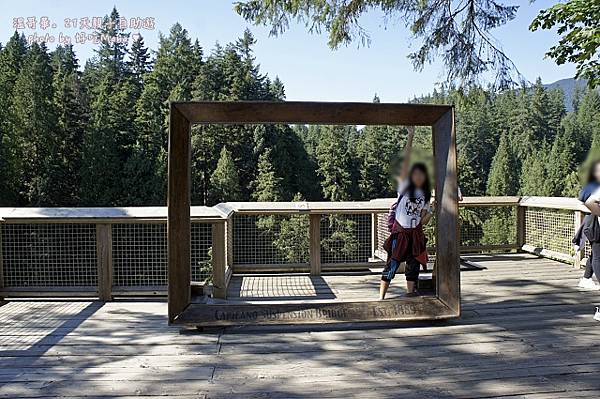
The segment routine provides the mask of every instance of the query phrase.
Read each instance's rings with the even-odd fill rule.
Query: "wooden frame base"
[[[436,297],[418,297],[416,298],[404,298],[381,301],[344,302],[338,301],[296,303],[268,304],[191,304],[175,320],[173,324],[211,327],[240,325],[305,324],[317,324],[348,323],[378,321],[435,320],[454,318],[458,315]]]
[[[391,320],[421,320],[459,317],[460,313],[460,280],[458,230],[458,199],[455,128],[453,106],[443,105],[362,103],[276,102],[197,102],[179,103],[175,102],[170,105],[168,172],[168,310],[170,323],[201,325],[320,323]],[[223,304],[215,305],[191,303],[191,271],[190,264],[191,242],[190,200],[191,186],[191,125],[196,124],[246,124],[289,123],[355,125],[408,125],[431,126],[434,152],[436,204],[436,297],[411,298],[387,301],[349,302],[332,301],[295,304]],[[222,242],[215,242],[213,246],[213,257],[216,247],[220,252],[224,247]],[[321,263],[311,259],[311,265]],[[220,318],[220,314],[235,316]],[[244,318],[235,315],[252,315]],[[224,258],[224,253],[216,255]]]

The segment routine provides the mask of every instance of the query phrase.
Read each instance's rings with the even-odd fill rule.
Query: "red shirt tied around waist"
[[[413,228],[403,228],[398,222],[394,221],[392,225],[390,237],[384,242],[383,248],[387,252],[388,258],[387,262],[390,263],[393,259],[397,262],[405,262],[411,257],[415,259],[422,265],[426,266],[428,261],[428,256],[426,244],[427,240],[424,233],[422,225],[420,224]],[[393,246],[394,241],[397,243]]]

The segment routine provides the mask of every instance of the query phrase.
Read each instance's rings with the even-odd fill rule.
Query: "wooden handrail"
[[[319,214],[346,213],[360,213],[365,214],[372,213],[387,212],[390,205],[387,200],[375,200],[371,201],[319,202],[299,201],[301,202],[233,202],[216,205],[223,210],[230,210],[235,213],[242,214]],[[390,199],[390,204],[395,199]]]
[[[523,196],[519,202],[519,206],[537,208],[543,208],[579,211],[589,213],[588,209],[582,202],[575,198],[563,197],[552,197],[530,196]]]
[[[137,222],[165,222],[167,217],[167,207],[161,207],[56,207],[42,208],[24,207],[18,208],[0,207],[0,219],[4,219],[5,223],[22,223],[29,222],[36,223],[65,221],[83,223],[127,223],[133,220]],[[228,217],[220,209],[204,206],[192,206],[190,210],[191,220],[207,222],[222,221]]]
[[[385,213],[394,202],[396,198],[381,198],[365,201],[326,202],[322,201],[312,202],[308,201],[294,202],[233,202],[221,203],[213,207],[201,206],[191,206],[191,219],[195,222],[216,222],[226,220],[236,213],[243,214],[352,214]],[[141,222],[158,223],[166,221],[167,207],[100,207],[84,208],[76,207],[68,208],[64,207],[58,208],[14,208],[6,207],[0,209],[0,220],[6,223],[33,223],[56,222],[115,223]],[[564,197],[510,196],[475,196],[465,198],[459,203],[459,207],[482,207],[513,206],[543,208],[578,211],[590,213],[588,209],[577,199]]]

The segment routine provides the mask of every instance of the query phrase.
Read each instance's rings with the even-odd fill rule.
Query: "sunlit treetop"
[[[476,83],[484,76],[492,81],[495,87],[508,87],[523,79],[514,64],[491,34],[493,29],[503,25],[515,18],[519,6],[507,4],[503,1],[487,0],[264,0],[244,0],[236,2],[235,9],[244,18],[254,24],[268,26],[272,35],[280,35],[288,29],[291,22],[304,24],[311,33],[327,33],[329,37],[328,45],[333,49],[355,42],[367,46],[370,41],[368,33],[361,25],[360,20],[365,13],[377,9],[384,12],[386,23],[399,22],[408,26],[414,39],[419,43],[419,48],[408,56],[416,70],[420,71],[428,64],[437,59],[442,60],[447,74],[447,83],[460,86]]]
[[[533,31],[540,29],[552,29],[557,27],[557,33],[562,36],[558,44],[550,48],[546,56],[555,60],[557,64],[561,65],[567,62],[576,64],[577,68],[576,78],[582,78],[587,79],[590,88],[600,86],[600,0],[572,0],[565,3],[561,3],[540,12],[529,27]]]

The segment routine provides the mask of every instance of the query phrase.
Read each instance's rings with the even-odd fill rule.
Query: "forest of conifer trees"
[[[97,47],[95,57],[80,65],[72,47],[58,47],[51,52],[44,44],[27,44],[25,37],[16,33],[0,48],[0,206],[124,206],[165,205],[168,101],[209,100],[285,100],[283,81],[263,75],[253,54],[254,37],[247,31],[235,42],[206,49],[177,23],[160,38],[157,50],[148,49],[140,36],[129,46],[119,41],[103,42]],[[193,185],[192,200],[194,205],[213,204],[224,201],[355,200],[394,196],[390,175],[401,153],[405,135],[403,129],[394,127],[312,126],[261,125],[257,126],[207,126],[193,127]],[[566,113],[563,92],[544,88],[539,80],[534,84],[498,93],[478,86],[465,90],[443,90],[412,101],[430,103],[450,103],[456,105],[460,182],[464,195],[521,195],[575,196],[585,163],[600,156],[600,96],[596,90],[582,90],[574,94],[573,112]],[[417,129],[417,157],[431,161],[430,129]],[[101,33],[113,38],[129,34],[108,22]],[[104,21],[118,20],[118,13],[115,9]]]

